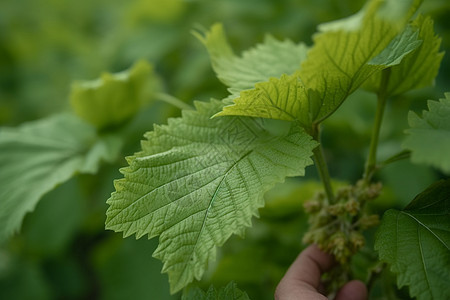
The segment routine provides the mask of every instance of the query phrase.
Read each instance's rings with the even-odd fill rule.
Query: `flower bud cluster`
[[[304,203],[304,208],[306,212],[310,214],[309,222],[310,228],[302,240],[306,243],[315,243],[325,252],[333,254],[338,262],[345,264],[350,258],[354,254],[364,245],[365,241],[361,231],[379,224],[379,215],[368,215],[364,210],[365,203],[378,197],[381,191],[382,187],[380,183],[367,184],[360,180],[356,185],[343,187],[337,191],[335,202],[331,205],[323,192],[317,193],[312,199]]]

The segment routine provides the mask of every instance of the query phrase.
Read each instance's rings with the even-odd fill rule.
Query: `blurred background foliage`
[[[362,6],[364,0],[212,0],[139,0],[133,1],[103,0],[18,0],[0,2],[0,126],[13,126],[66,110],[70,107],[68,99],[72,81],[97,79],[103,71],[120,72],[142,58],[151,62],[160,78],[162,90],[186,102],[226,97],[226,89],[216,78],[211,68],[206,50],[191,34],[192,29],[207,28],[216,22],[223,22],[231,43],[239,52],[261,41],[267,32],[280,39],[288,38],[296,42],[304,41],[309,45],[317,24],[350,15]],[[179,109],[162,102],[155,102],[142,110],[127,126],[121,158],[116,164],[103,166],[97,175],[80,175],[61,185],[42,199],[33,213],[27,215],[20,233],[0,247],[0,299],[178,299],[179,295],[169,296],[167,276],[160,274],[162,264],[151,257],[158,239],[136,241],[104,230],[106,201],[113,189],[113,180],[120,177],[118,168],[126,164],[123,157],[139,150],[139,141],[145,131],[151,130],[154,123],[165,123],[167,118],[181,115]],[[302,210],[302,201],[312,196],[319,186],[314,167],[309,167],[305,178],[279,185],[267,195],[267,205],[244,240],[234,237],[219,250],[218,261],[210,269],[201,285],[205,288],[211,283],[221,286],[233,280],[254,299],[271,299],[277,282],[302,248],[301,237],[307,226],[307,220]],[[367,151],[375,103],[374,96],[364,92],[356,92],[324,125],[324,144],[332,175],[339,180],[336,185],[355,181],[361,176]],[[435,86],[392,99],[386,111],[379,157],[386,158],[400,150],[409,109],[420,111],[426,107],[426,99],[437,99],[450,89],[449,55],[444,58]],[[372,209],[381,213],[389,207],[404,207],[413,197],[441,175],[431,168],[413,165],[407,160],[386,167],[377,176],[385,185],[383,196],[374,203]],[[421,11],[434,17],[436,31],[443,39],[441,49],[450,50],[450,3],[445,0],[425,0]],[[387,272],[374,285],[372,298],[393,297],[406,298],[404,291],[392,289],[394,281]],[[355,276],[365,280],[367,276],[366,268],[371,266],[376,255],[369,244],[352,261]]]

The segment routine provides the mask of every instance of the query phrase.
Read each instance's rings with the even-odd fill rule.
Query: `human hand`
[[[311,245],[303,251],[300,254],[290,267],[278,285],[275,294],[275,300],[327,300],[328,298],[319,292],[321,287],[320,279],[322,274],[334,265],[334,260],[332,256],[323,252],[315,245]],[[335,300],[363,300],[367,299],[367,287],[360,281],[354,280],[345,284],[338,292]]]

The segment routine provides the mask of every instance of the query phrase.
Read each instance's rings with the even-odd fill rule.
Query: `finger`
[[[366,300],[368,297],[368,293],[367,288],[364,283],[358,280],[353,280],[344,285],[339,291],[335,299],[336,300]]]
[[[332,256],[323,252],[315,245],[311,245],[303,251],[294,262],[291,266],[287,272],[285,277],[287,277],[297,282],[305,283],[317,290],[319,286],[320,282],[320,278],[323,273],[331,268],[334,264],[334,260]]]
[[[279,284],[275,294],[276,299],[284,300],[287,299],[327,299],[326,297],[321,295],[317,292],[320,282],[321,274],[325,271],[330,269],[333,265],[334,261],[332,256],[323,252],[315,245],[311,245],[302,252],[292,264]]]

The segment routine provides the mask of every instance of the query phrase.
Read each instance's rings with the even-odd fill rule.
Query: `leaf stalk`
[[[335,202],[335,198],[333,190],[331,184],[331,179],[326,161],[324,156],[322,144],[320,138],[320,131],[319,124],[313,126],[312,135],[315,140],[319,142],[319,144],[313,151],[314,158],[316,167],[318,171],[319,175],[324,187],[325,192],[327,196],[329,203],[334,204]]]
[[[172,105],[182,110],[190,110],[194,109],[193,107],[179,99],[171,95],[164,93],[157,93],[155,96],[156,99],[167,103]]]
[[[391,70],[388,68],[384,70],[383,69],[380,84],[380,88],[377,94],[377,105],[374,124],[371,139],[368,158],[367,159],[365,170],[363,178],[366,183],[370,182],[377,168],[377,151],[379,140],[381,124],[382,124],[383,116],[388,97],[388,86]]]

